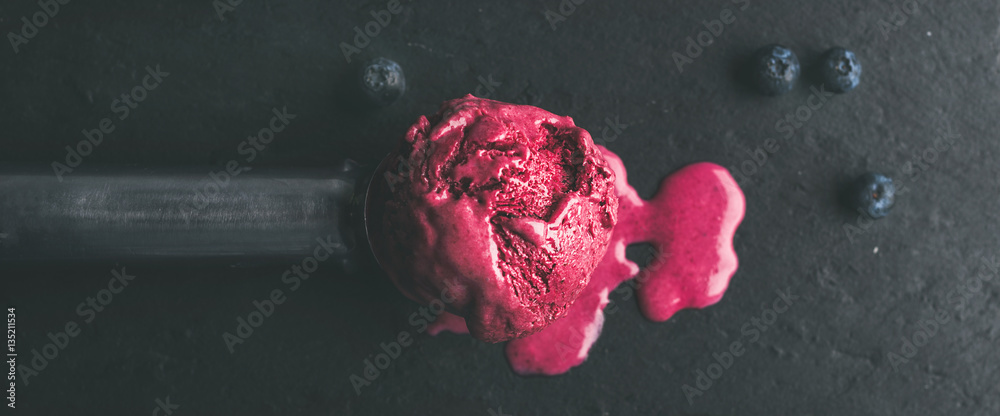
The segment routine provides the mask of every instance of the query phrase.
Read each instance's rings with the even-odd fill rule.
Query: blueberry
[[[881,218],[887,215],[893,206],[895,197],[896,189],[892,179],[878,173],[867,173],[856,180],[855,185],[852,189],[853,203],[860,209],[873,218]]]
[[[384,107],[394,103],[405,91],[405,78],[402,68],[394,61],[384,58],[377,58],[364,64],[361,68],[359,79],[361,89],[365,99],[375,106]]]
[[[794,87],[801,71],[799,62],[794,52],[784,46],[773,44],[761,48],[756,51],[751,61],[753,82],[760,92],[769,96],[775,96],[787,93]]]
[[[820,70],[824,85],[831,90],[837,93],[844,93],[853,89],[859,84],[862,71],[862,67],[860,63],[853,52],[842,48],[836,47],[827,51],[822,57]]]

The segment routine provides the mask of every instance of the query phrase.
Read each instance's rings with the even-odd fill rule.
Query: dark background
[[[899,1],[751,1],[745,11],[730,1],[585,1],[553,28],[543,13],[560,9],[559,0],[507,2],[403,1],[403,9],[349,65],[340,50],[386,1],[299,1],[245,0],[221,20],[209,0],[69,2],[16,55],[8,43],[0,46],[0,161],[50,164],[111,113],[110,102],[142,81],[146,66],[159,65],[171,75],[83,162],[88,165],[204,166],[206,172],[237,156],[236,146],[267,123],[275,106],[298,116],[259,157],[254,166],[325,166],[346,157],[377,162],[419,115],[434,113],[441,101],[476,91],[480,77],[501,82],[490,98],[532,104],[569,116],[596,134],[615,116],[629,127],[608,147],[623,157],[634,186],[648,198],[662,177],[687,164],[703,160],[736,167],[768,138],[778,138],[780,148],[742,184],[749,204],[735,242],[741,264],[723,301],[709,309],[683,311],[664,324],[645,321],[632,300],[619,300],[587,362],[560,377],[518,377],[507,366],[501,345],[482,344],[466,336],[422,334],[358,397],[348,378],[401,331],[415,332],[407,318],[420,307],[404,298],[375,270],[349,277],[327,264],[230,355],[220,337],[280,283],[286,263],[259,267],[109,262],[2,266],[4,307],[17,306],[21,365],[71,319],[81,325],[81,333],[26,386],[18,379],[18,413],[33,414],[151,414],[159,398],[181,406],[173,414],[491,415],[636,414],[727,415],[995,415],[1000,413],[1000,309],[995,278],[957,304],[953,292],[973,281],[983,257],[994,258],[1000,249],[997,116],[1000,112],[1000,6],[994,1],[923,0],[914,14],[899,13]],[[855,50],[865,68],[859,89],[826,101],[788,140],[775,130],[775,122],[808,102],[810,78],[783,98],[761,98],[737,80],[740,63],[757,47],[774,41],[791,47],[808,70],[823,51],[836,44]],[[890,216],[849,240],[844,228],[858,217],[837,203],[837,192],[846,181],[868,170],[884,171],[908,187]],[[350,100],[350,73],[360,57],[394,58],[406,71],[409,90],[398,102],[383,110],[362,112]],[[689,402],[682,390],[735,340],[746,340],[740,329],[787,288],[799,298],[705,393]],[[75,311],[76,305],[105,287],[113,267],[123,267],[137,279],[88,325]],[[737,19],[680,73],[671,56],[728,7]],[[909,360],[895,368],[888,358],[938,310],[952,317]],[[42,10],[33,0],[5,0],[0,7],[0,32],[21,31],[20,18]],[[952,148],[925,154],[942,132],[957,138]],[[918,168],[906,164],[925,157]]]

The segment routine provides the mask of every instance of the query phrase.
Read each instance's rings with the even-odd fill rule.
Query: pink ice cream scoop
[[[617,218],[618,200],[614,186],[615,176],[586,130],[576,127],[570,117],[558,116],[535,107],[503,103],[469,96],[444,103],[436,115],[418,120],[375,175],[368,198],[368,227],[383,227],[369,235],[374,253],[394,283],[407,296],[426,305],[437,299],[448,304],[448,310],[464,318],[472,335],[485,342],[498,342],[527,336],[562,318],[590,281],[590,276],[606,252]]]

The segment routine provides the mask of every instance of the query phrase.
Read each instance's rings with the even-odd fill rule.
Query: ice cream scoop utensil
[[[186,259],[236,257],[247,259],[310,257],[320,247],[321,255],[344,259],[361,244],[361,249],[368,250],[356,214],[362,212],[363,191],[367,179],[358,165],[350,160],[329,169],[255,169],[234,175],[219,169],[194,168],[157,170],[118,168],[79,170],[58,178],[48,169],[8,165],[0,166],[0,261],[76,259],[112,259],[119,261],[140,258],[165,259]]]

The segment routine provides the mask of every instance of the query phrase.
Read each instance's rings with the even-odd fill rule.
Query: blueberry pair
[[[797,56],[789,49],[779,44],[772,44],[758,49],[751,60],[753,83],[761,93],[771,96],[782,95],[792,90],[801,72],[801,68]],[[837,93],[843,93],[853,89],[860,83],[861,66],[854,53],[843,48],[835,47],[824,53],[819,68],[819,73],[826,88]]]

